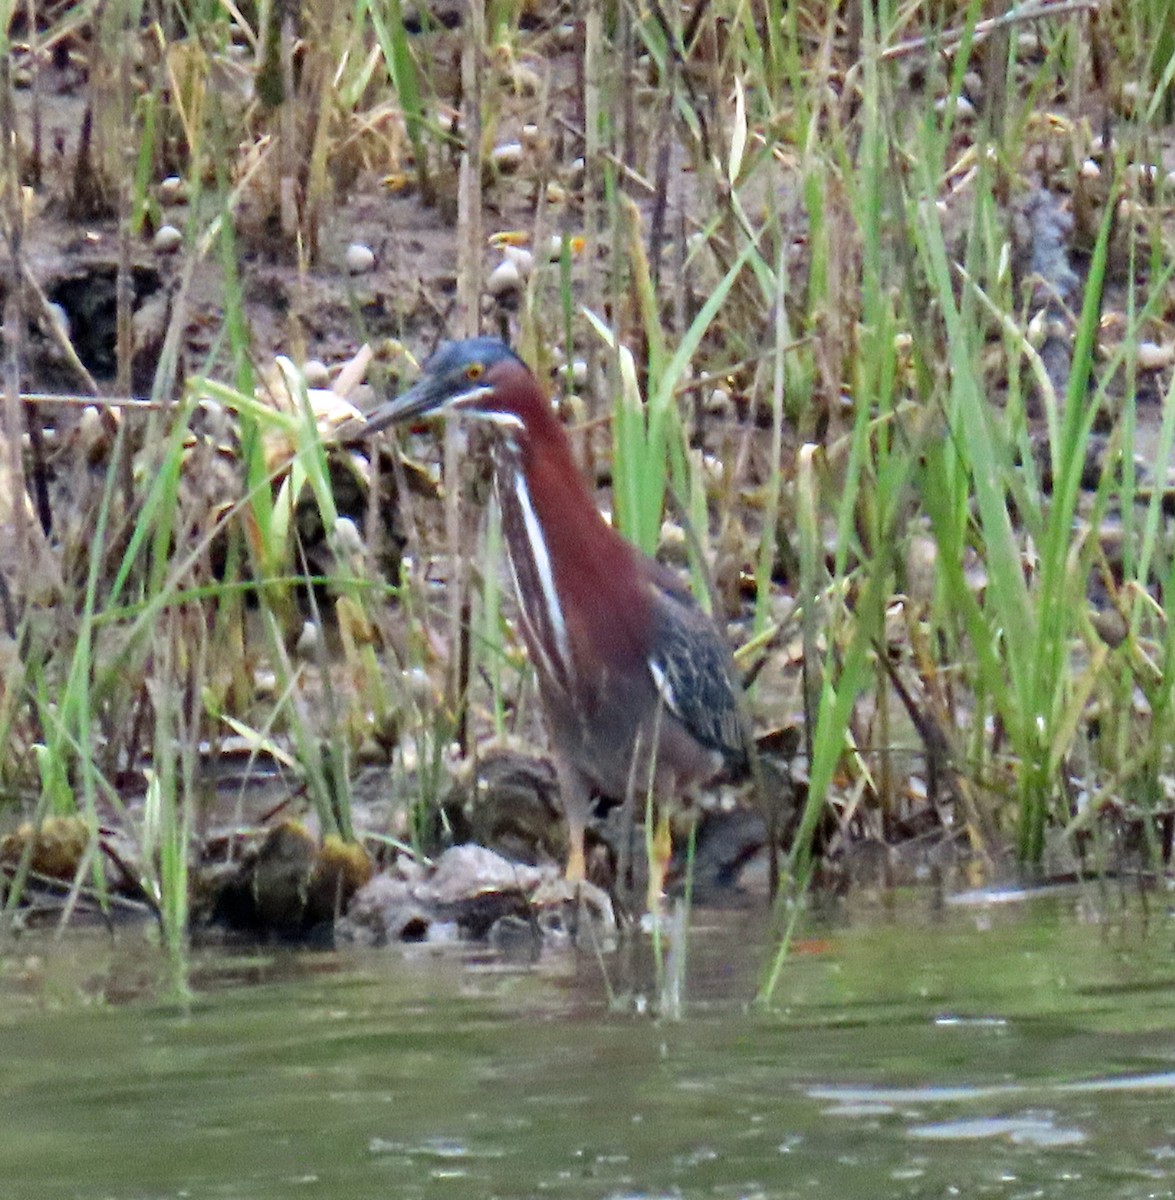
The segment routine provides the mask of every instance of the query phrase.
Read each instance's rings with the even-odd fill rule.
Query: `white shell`
[[[306,361],[303,366],[302,371],[307,387],[312,388],[326,389],[330,387],[330,378],[326,366],[319,360],[312,359]]]
[[[300,658],[307,659],[313,658],[321,645],[321,639],[319,627],[314,621],[306,620],[295,646],[295,652]]]
[[[1155,164],[1139,163],[1129,163],[1124,170],[1124,176],[1127,182],[1132,185],[1137,185],[1141,183],[1154,184],[1159,176],[1159,169]]]
[[[523,276],[517,265],[509,259],[505,259],[491,272],[486,282],[486,288],[490,295],[499,297],[519,291],[523,283]]]
[[[571,242],[571,248],[574,256],[574,242],[560,234],[555,234],[550,236],[548,243],[548,261],[553,263],[559,261],[562,257],[564,246],[566,242]]]
[[[1137,364],[1141,370],[1158,370],[1171,365],[1175,360],[1175,344],[1164,345],[1151,341],[1143,341],[1137,345]]]
[[[355,521],[346,517],[341,517],[336,520],[333,532],[333,549],[341,556],[362,556],[364,552],[364,542]]]
[[[954,115],[961,119],[969,119],[974,117],[976,113],[975,107],[967,97],[961,94],[956,97],[954,104]],[[935,111],[941,113],[946,113],[950,99],[945,97],[935,101]]]
[[[182,245],[184,240],[182,232],[173,225],[162,225],[155,234],[152,243],[153,248],[157,253],[170,254],[178,250]]]
[[[161,204],[172,205],[183,203],[186,199],[186,192],[184,180],[179,176],[174,175],[165,178],[158,184],[158,197]]]
[[[354,243],[347,247],[345,255],[346,266],[350,274],[358,275],[370,272],[375,266],[375,255],[371,248],[361,243]]]
[[[722,387],[715,387],[706,398],[704,403],[705,411],[712,416],[727,417],[733,413],[733,404],[731,396],[728,390]]]
[[[505,259],[513,264],[523,278],[528,277],[533,268],[534,256],[528,249],[519,246],[505,245],[502,250]]]
[[[491,153],[491,161],[498,171],[503,174],[511,174],[517,171],[525,159],[525,151],[523,145],[518,142],[510,142],[494,147]]]

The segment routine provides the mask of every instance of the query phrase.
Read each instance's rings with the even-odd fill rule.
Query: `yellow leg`
[[[586,869],[584,839],[584,828],[582,824],[569,819],[569,829],[568,836],[569,850],[565,873],[565,877],[568,882],[579,883],[585,879]]]
[[[586,874],[585,847],[585,831],[591,804],[591,793],[588,785],[576,768],[564,761],[557,759],[556,764],[562,803],[568,826],[568,857],[564,876],[569,882],[578,883],[584,881]]]
[[[650,845],[649,877],[647,901],[648,911],[653,912],[658,908],[664,891],[664,884],[672,854],[672,841],[668,806],[663,805],[657,815],[652,839]]]

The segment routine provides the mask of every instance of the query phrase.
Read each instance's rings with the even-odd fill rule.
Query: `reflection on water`
[[[1059,1128],[1054,1124],[1054,1115],[1026,1112],[1012,1117],[996,1118],[976,1118],[936,1123],[911,1127],[908,1131],[911,1136],[937,1140],[952,1140],[998,1138],[1007,1138],[1012,1144],[1050,1147],[1080,1144],[1086,1140],[1086,1135],[1076,1128]]]
[[[812,951],[790,959],[772,1010],[752,1007],[769,940],[762,916],[695,914],[681,1021],[634,1016],[654,984],[648,955],[562,955],[527,967],[452,951],[201,953],[190,963],[188,1001],[172,1001],[166,962],[141,930],[16,944],[0,960],[0,1194],[6,1197],[428,1197],[1107,1197],[1175,1196],[1175,999],[1170,927],[1120,907],[1095,914],[1087,897],[943,912],[919,896],[893,901],[885,914],[849,910],[810,925]]]

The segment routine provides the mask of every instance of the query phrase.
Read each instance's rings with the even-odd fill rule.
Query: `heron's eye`
[[[468,365],[466,369],[466,375],[469,380],[474,382],[478,380],[483,376],[485,369],[483,365],[479,362],[473,362]]]

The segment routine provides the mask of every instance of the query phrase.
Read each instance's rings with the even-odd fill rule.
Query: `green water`
[[[529,967],[448,952],[197,954],[190,968],[191,1001],[168,1001],[165,965],[140,930],[17,942],[0,961],[0,1197],[157,1199],[164,1197],[600,1197],[1175,1197],[1175,924],[1162,903],[1083,895],[988,909],[938,909],[925,896],[808,925],[811,942],[788,963],[773,1008],[749,1006],[765,953],[762,915],[695,916],[682,1020],[657,1020],[637,1012],[641,981],[621,960],[564,954]],[[626,1000],[610,1004],[603,971]]]

